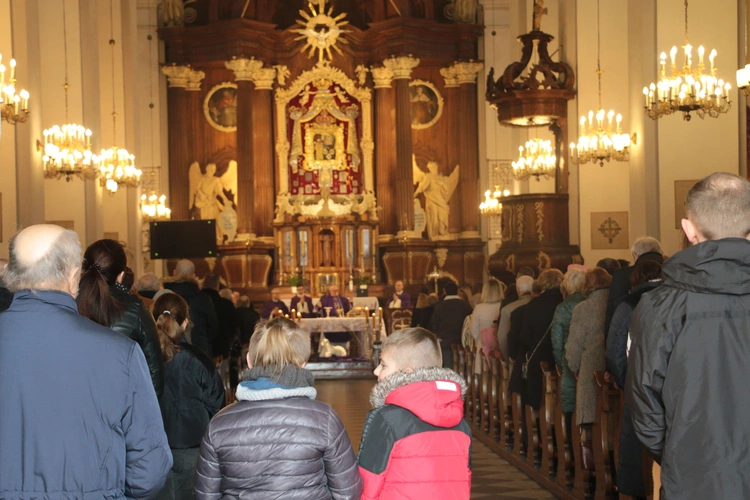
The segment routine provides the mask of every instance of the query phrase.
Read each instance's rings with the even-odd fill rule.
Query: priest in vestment
[[[271,299],[264,304],[261,316],[262,319],[267,319],[285,315],[290,313],[284,302],[280,300],[279,289],[273,289],[271,292]]]
[[[296,311],[297,314],[303,318],[311,318],[316,316],[313,311],[313,303],[311,298],[305,294],[305,286],[297,286],[297,294],[292,298],[291,302],[290,309]]]
[[[337,310],[342,309],[344,317],[351,309],[351,305],[347,298],[339,295],[339,289],[338,285],[330,285],[328,288],[328,293],[322,297],[318,305],[319,310],[321,310],[321,316],[325,317],[325,308],[330,306],[330,317],[336,317],[339,315]]]
[[[408,293],[404,291],[404,286],[403,282],[399,280],[395,284],[395,292],[392,297],[388,304],[388,308],[404,308],[411,309],[411,304],[410,297]]]

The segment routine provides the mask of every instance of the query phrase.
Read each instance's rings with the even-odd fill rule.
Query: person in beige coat
[[[586,298],[573,309],[569,335],[565,347],[566,357],[570,370],[577,374],[576,401],[577,425],[593,424],[596,414],[596,383],[594,377],[595,371],[602,371],[606,369],[605,350],[605,337],[604,333],[607,303],[611,276],[602,268],[594,268],[586,273],[582,294]]]

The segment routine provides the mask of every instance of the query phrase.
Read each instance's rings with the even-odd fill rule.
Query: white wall
[[[2,121],[0,125],[0,212],[1,216],[0,221],[0,257],[8,258],[8,240],[15,231],[17,221],[16,210],[15,133],[15,127]],[[12,43],[10,0],[0,0],[0,53],[3,57],[3,63],[7,68],[13,54]],[[18,81],[19,89],[24,87],[24,82]]]

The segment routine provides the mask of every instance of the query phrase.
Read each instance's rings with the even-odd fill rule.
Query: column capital
[[[254,72],[263,67],[263,62],[255,59],[254,57],[248,59],[244,57],[238,58],[234,55],[231,61],[225,61],[225,67],[235,73],[235,81],[252,81]]]
[[[167,76],[168,82],[168,86],[171,88],[186,88],[188,84],[188,76],[192,69],[188,66],[180,66],[174,64],[161,67],[162,73]]]
[[[456,62],[453,66],[457,80],[460,85],[467,84],[475,84],[476,82],[477,75],[483,68],[483,63],[470,60],[467,62]]]
[[[392,81],[394,77],[394,72],[391,68],[385,67],[372,67],[370,70],[372,74],[374,83],[374,88],[390,88]]]
[[[254,82],[256,90],[271,90],[274,82],[277,76],[277,69],[272,67],[270,68],[262,68],[258,69],[253,73],[252,77],[252,81]]]
[[[394,79],[410,79],[412,70],[419,65],[420,60],[411,56],[392,57],[383,61],[383,66],[393,71]]]
[[[205,76],[205,72],[198,70],[193,70],[191,69],[188,74],[187,79],[187,91],[199,91],[201,88],[201,83]]]
[[[460,86],[456,70],[454,66],[449,66],[451,67],[441,68],[440,73],[443,77],[445,81],[445,88],[455,88]]]

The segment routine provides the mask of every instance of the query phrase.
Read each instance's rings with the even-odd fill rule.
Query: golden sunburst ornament
[[[313,4],[308,4],[311,14],[303,10],[298,11],[305,20],[296,20],[297,24],[303,26],[292,31],[301,35],[294,40],[305,40],[306,44],[301,51],[305,53],[309,48],[308,57],[312,57],[317,50],[319,63],[326,57],[331,61],[333,57],[331,48],[335,49],[339,55],[343,55],[336,42],[347,43],[349,42],[340,35],[351,31],[342,28],[350,23],[345,18],[347,13],[342,13],[332,18],[333,9],[332,5],[326,13],[325,0],[320,0],[317,11]]]

